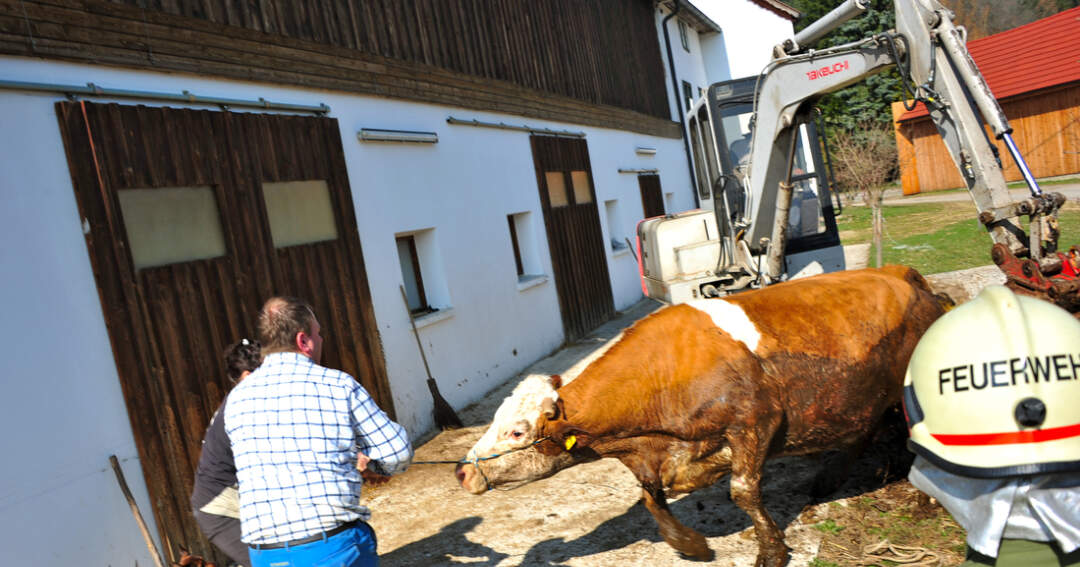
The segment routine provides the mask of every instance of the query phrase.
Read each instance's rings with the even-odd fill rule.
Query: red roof
[[[999,100],[1045,88],[1080,80],[1080,6],[1016,28],[969,42],[967,47],[994,95]],[[925,107],[920,103],[915,109],[902,115],[899,120],[907,120],[927,115]]]

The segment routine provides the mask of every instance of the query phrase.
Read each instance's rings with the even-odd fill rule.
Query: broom
[[[450,405],[441,395],[436,382],[431,373],[421,341],[411,312],[403,285],[398,285],[400,290],[413,333],[424,364],[427,375],[427,384],[432,395],[434,404],[433,411],[435,423],[443,430],[461,428],[463,424]]]

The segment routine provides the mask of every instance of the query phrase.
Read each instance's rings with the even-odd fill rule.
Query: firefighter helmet
[[[983,478],[1080,470],[1080,361],[1080,322],[1063,309],[1042,300],[1015,294],[1006,287],[989,286],[975,298],[944,315],[929,328],[913,352],[904,381],[904,409],[910,431],[909,448],[941,468],[963,476]]]

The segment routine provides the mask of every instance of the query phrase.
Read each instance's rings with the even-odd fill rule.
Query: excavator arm
[[[982,223],[993,241],[992,258],[1006,274],[1010,286],[1018,291],[1045,297],[1076,311],[1080,252],[1074,247],[1069,256],[1057,253],[1056,215],[1065,200],[1059,193],[1043,194],[1011,137],[1011,126],[965,47],[964,31],[953,24],[952,13],[936,0],[894,0],[896,29],[851,43],[817,50],[811,48],[822,37],[865,10],[868,0],[847,0],[840,6],[773,50],[773,58],[755,81],[748,152],[740,158],[724,132],[719,101],[731,87],[722,83],[709,88],[707,99],[698,102],[688,116],[693,143],[712,151],[698,150],[696,159],[714,162],[698,168],[699,174],[710,173],[714,219],[697,228],[697,218],[669,219],[702,233],[706,242],[676,242],[673,260],[656,238],[661,220],[638,231],[643,242],[652,238],[652,249],[643,249],[643,272],[648,293],[650,273],[675,273],[692,286],[687,297],[709,296],[772,283],[785,278],[785,247],[787,243],[800,129],[813,120],[813,107],[818,98],[896,66],[910,99],[924,103],[966,185]],[[989,135],[1002,141],[1029,185],[1031,197],[1014,203],[1004,179],[1001,158]],[[668,283],[654,285],[661,297],[677,303]],[[703,258],[716,257],[711,269],[701,270]],[[1027,232],[1020,220],[1028,216]]]

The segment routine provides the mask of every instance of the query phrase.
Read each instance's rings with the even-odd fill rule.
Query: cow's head
[[[475,494],[479,494],[500,485],[521,484],[547,477],[575,463],[575,459],[569,452],[558,450],[553,442],[544,440],[543,428],[547,421],[556,417],[560,411],[557,389],[562,385],[560,376],[530,375],[520,383],[498,409],[489,428],[466,456],[468,463],[457,466],[456,475],[463,488]]]

